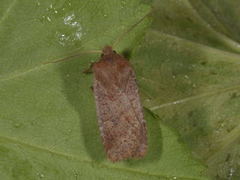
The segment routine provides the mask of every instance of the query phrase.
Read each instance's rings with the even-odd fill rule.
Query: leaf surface
[[[111,163],[106,159],[101,142],[97,121],[94,98],[90,88],[92,84],[92,75],[86,75],[81,72],[88,68],[91,62],[97,60],[100,54],[91,52],[95,50],[101,50],[105,45],[114,43],[123,34],[124,36],[116,47],[119,52],[126,52],[137,46],[150,21],[147,17],[129,33],[124,34],[129,29],[150,11],[150,6],[137,0],[125,0],[81,1],[65,0],[55,1],[3,0],[0,13],[0,45],[1,49],[0,62],[0,162],[0,179],[9,180],[18,179],[22,180],[31,179],[143,179],[209,179],[204,173],[205,167],[199,162],[193,158],[189,150],[178,139],[179,135],[165,124],[154,114],[149,110],[145,108],[145,117],[148,127],[149,149],[148,155],[143,160],[133,160],[117,163]],[[70,56],[77,52],[82,52],[79,57],[72,57],[71,61],[56,63],[45,64],[45,62],[53,61]],[[136,72],[139,74],[144,66],[136,67]],[[149,58],[145,58],[142,63],[150,63]]]
[[[208,166],[208,172],[213,178],[220,179],[239,179],[240,175],[239,158],[239,143],[240,137],[239,114],[240,102],[239,104],[240,82],[239,75],[240,69],[239,62],[240,58],[239,29],[240,22],[239,17],[239,12],[240,3],[236,1],[178,0],[160,0],[154,2],[153,24],[151,29],[147,33],[144,41],[136,50],[133,57],[136,69],[138,69],[138,78],[144,101],[144,105],[159,116],[161,120],[178,131],[181,137],[180,140],[185,142],[192,152]],[[143,59],[149,59],[145,62]]]

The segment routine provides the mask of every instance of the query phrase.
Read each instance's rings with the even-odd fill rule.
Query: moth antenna
[[[70,59],[81,56],[83,54],[91,54],[98,53],[102,53],[102,51],[98,50],[90,50],[88,51],[83,51],[76,54],[71,55],[64,58],[61,58],[54,61],[44,62],[43,63],[43,64],[56,63],[66,61],[72,60]]]
[[[134,27],[135,27],[143,21],[146,17],[152,13],[152,11],[148,13],[142,17],[142,18],[132,25],[125,31],[121,34],[120,35],[115,41],[112,46],[112,47],[116,47],[116,46],[125,36],[127,34],[132,31]]]

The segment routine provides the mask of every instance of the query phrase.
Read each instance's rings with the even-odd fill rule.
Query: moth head
[[[115,53],[115,51],[113,51],[111,46],[105,46],[103,50],[102,51],[102,55],[109,55]]]

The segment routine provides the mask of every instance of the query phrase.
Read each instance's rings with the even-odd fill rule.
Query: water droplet
[[[41,23],[42,22],[44,22],[46,18],[44,15],[40,18]]]
[[[69,36],[67,36],[64,34],[57,33],[58,40],[59,44],[62,44],[60,45],[65,46],[67,41],[69,40]]]
[[[73,14],[70,15],[65,17],[64,20],[64,24],[68,25],[72,23],[71,22],[75,17],[75,15]]]
[[[50,23],[51,22],[51,18],[49,17],[47,17],[47,19]]]
[[[78,24],[76,21],[74,22],[71,23],[72,26],[76,26]]]
[[[189,76],[187,75],[185,75],[184,78],[189,79]]]
[[[82,32],[81,31],[77,31],[75,35],[75,39],[76,39],[80,40],[82,36]]]
[[[44,178],[45,176],[45,175],[41,173],[39,173],[35,174],[41,178]]]
[[[176,101],[172,103],[174,104],[174,105],[178,103],[178,101]]]
[[[232,177],[235,171],[233,168],[230,168],[229,174],[228,177],[229,180],[233,178]]]
[[[20,123],[16,123],[15,122],[14,127],[17,128],[21,127],[21,124]]]
[[[64,27],[59,29],[58,30],[56,33],[56,37],[58,40],[59,44],[63,46],[70,45],[76,45],[76,43],[79,43],[82,38],[86,33],[84,32],[83,31],[82,25],[80,24],[79,20],[75,15],[74,13],[70,13],[72,14],[68,14],[63,17],[63,23]]]

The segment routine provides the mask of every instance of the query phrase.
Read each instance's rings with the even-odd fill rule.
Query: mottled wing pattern
[[[138,150],[136,153],[136,158],[137,156],[141,157],[145,155],[147,150],[147,138],[146,123],[144,119],[144,116],[142,106],[140,100],[138,89],[138,87],[136,83],[136,77],[134,72],[132,68],[131,67],[129,77],[127,82],[128,82],[124,91],[129,100],[134,111],[138,121],[139,121],[141,126],[140,133],[140,145]]]
[[[137,85],[135,79],[135,75],[132,68],[127,61],[123,59],[120,55],[114,55],[110,56],[102,57],[102,59],[93,66],[94,77],[94,93],[95,97],[100,131],[108,158],[113,161],[125,160],[124,159],[141,157],[145,155],[147,148],[146,126],[143,117],[143,113],[139,97]]]

